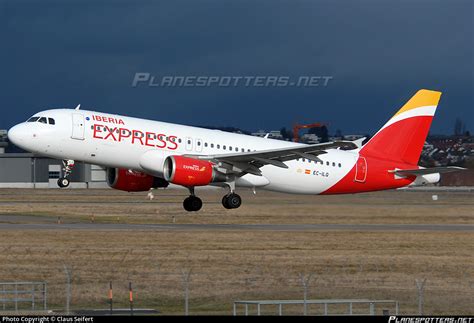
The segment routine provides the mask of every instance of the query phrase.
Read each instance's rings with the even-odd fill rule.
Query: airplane
[[[417,165],[442,92],[421,89],[399,109],[391,119],[365,144],[343,140],[316,144],[304,144],[155,121],[80,109],[80,105],[75,109],[55,109],[38,112],[26,121],[11,128],[8,133],[9,140],[20,148],[39,155],[63,160],[63,175],[58,180],[58,186],[62,188],[69,186],[69,177],[77,160],[107,168],[107,183],[111,188],[131,192],[147,191],[153,188],[167,187],[170,183],[186,187],[191,194],[182,202],[185,211],[199,211],[202,207],[202,201],[195,193],[195,188],[209,185],[225,188],[229,191],[222,197],[222,205],[227,209],[235,209],[241,206],[242,201],[235,188],[243,187],[256,188],[286,193],[305,194],[349,194],[392,189],[439,182],[441,173],[463,170],[459,167],[444,167],[424,168]]]

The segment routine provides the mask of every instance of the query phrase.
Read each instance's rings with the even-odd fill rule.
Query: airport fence
[[[282,258],[275,252],[244,258],[239,264],[232,260],[234,256],[224,249],[212,251],[205,257],[171,249],[153,250],[147,247],[133,249],[116,246],[97,246],[93,248],[85,248],[78,242],[75,249],[56,249],[39,246],[31,247],[16,246],[0,249],[1,264],[0,273],[8,281],[35,280],[47,281],[48,291],[48,307],[66,312],[90,308],[108,309],[109,303],[109,283],[114,282],[114,303],[117,308],[126,308],[130,307],[129,294],[129,282],[134,284],[134,307],[157,309],[162,313],[198,314],[211,313],[232,314],[234,299],[274,299],[391,299],[399,301],[400,314],[431,314],[468,311],[474,300],[474,279],[471,264],[455,267],[445,264],[429,267],[420,258],[418,263],[412,264],[410,259],[399,256],[388,262],[375,256],[369,256],[357,259],[334,256],[321,258],[317,264],[304,267],[305,259],[301,254],[300,264],[292,265],[290,260]],[[300,309],[289,309],[288,314],[305,314]],[[346,309],[336,309],[333,314],[342,313]]]

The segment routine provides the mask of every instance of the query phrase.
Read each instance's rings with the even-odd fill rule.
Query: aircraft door
[[[77,113],[73,113],[72,116],[72,134],[71,138],[74,139],[80,140],[84,140],[84,135],[85,129],[84,122],[84,118],[83,114]]]
[[[355,181],[358,182],[363,183],[366,181],[367,173],[367,162],[365,158],[366,157],[363,157],[359,156],[358,161],[357,159],[356,166]]]

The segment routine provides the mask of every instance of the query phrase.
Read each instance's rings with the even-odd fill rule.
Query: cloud
[[[74,106],[78,103],[99,110],[192,124],[232,125],[249,129],[288,126],[293,122],[330,121],[333,126],[351,132],[374,131],[407,99],[419,88],[427,87],[446,91],[434,127],[437,132],[450,132],[456,116],[473,121],[472,5],[471,1],[404,1],[395,3],[388,1],[242,1],[234,2],[213,0],[160,2],[150,1],[10,1],[0,7],[2,22],[0,33],[8,49],[2,56],[1,101],[6,109],[0,127],[8,127],[42,108],[60,106]],[[334,81],[326,88],[300,89],[291,88],[275,89],[250,88],[166,89],[134,88],[130,86],[135,73],[144,71],[161,75],[334,75]]]

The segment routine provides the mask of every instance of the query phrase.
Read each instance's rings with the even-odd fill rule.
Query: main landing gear
[[[235,181],[225,182],[229,190],[229,193],[222,198],[222,205],[227,209],[234,209],[240,207],[242,203],[242,199],[239,195],[235,193]]]
[[[70,182],[69,178],[68,178],[72,172],[73,169],[75,164],[74,160],[63,160],[63,177],[59,178],[57,182],[57,183],[60,188],[64,188],[69,186]]]
[[[242,200],[240,196],[234,192],[235,188],[233,184],[226,183],[229,188],[229,193],[225,195],[222,199],[222,205],[227,209],[235,209],[241,206]],[[186,198],[183,202],[183,206],[185,210],[191,212],[195,211],[199,211],[202,207],[203,203],[199,197],[195,196],[194,187],[189,187],[190,196]]]
[[[222,198],[222,205],[227,209],[232,209],[240,207],[242,200],[240,196],[238,194],[234,193],[229,193]]]
[[[194,187],[190,187],[189,189],[190,193],[190,196],[186,198],[183,202],[183,206],[185,210],[191,212],[200,210],[202,207],[202,201],[199,197],[195,196],[194,189]]]

